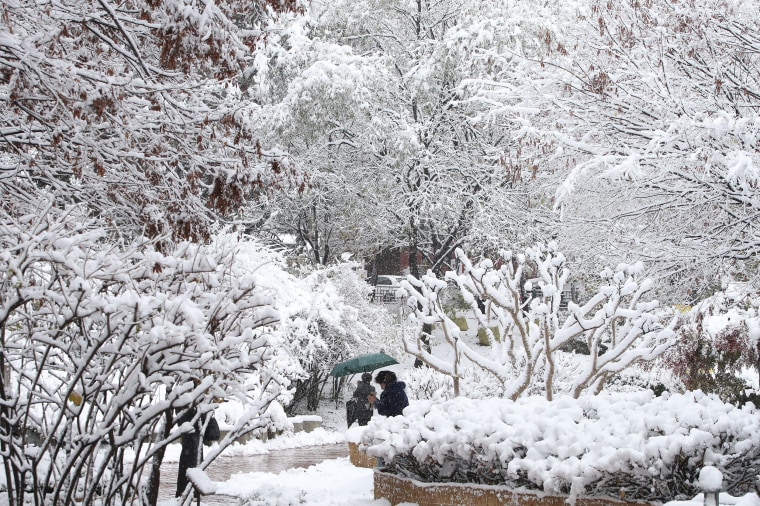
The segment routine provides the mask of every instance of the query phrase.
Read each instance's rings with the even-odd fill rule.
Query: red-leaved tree
[[[39,193],[51,194],[58,204],[84,203],[103,225],[126,233],[137,232],[180,239],[207,238],[209,225],[218,217],[233,214],[244,201],[292,174],[283,155],[269,155],[251,134],[251,117],[235,95],[235,81],[266,31],[266,14],[303,9],[298,0],[245,2],[233,0],[215,2],[140,0],[120,2],[53,1],[43,4],[26,0],[3,3],[0,13],[0,117],[0,191],[4,207],[18,215],[35,204]]]

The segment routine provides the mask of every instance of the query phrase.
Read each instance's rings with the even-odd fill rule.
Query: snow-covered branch
[[[651,288],[650,280],[639,281],[642,265],[620,265],[615,270],[607,269],[601,274],[602,284],[586,303],[580,305],[566,299],[569,274],[564,257],[553,244],[527,249],[523,255],[504,251],[496,264],[488,258],[474,265],[461,249],[457,253],[461,272],[448,272],[446,278],[455,282],[468,308],[466,314],[472,317],[488,339],[488,347],[481,351],[469,346],[459,338],[459,329],[441,303],[441,294],[448,284],[429,273],[419,281],[404,282],[418,327],[417,337],[405,336],[406,351],[453,379],[457,396],[461,364],[465,360],[491,373],[503,384],[502,396],[515,399],[527,392],[543,391],[550,401],[559,387],[555,382],[559,358],[571,343],[585,344],[586,354],[577,354],[573,360],[577,369],[569,392],[578,397],[585,391],[599,392],[610,378],[634,363],[654,359],[673,343],[676,318],[660,311],[656,302],[642,299]],[[453,350],[453,363],[447,362],[418,345],[423,324],[440,325],[444,343]]]
[[[131,501],[158,484],[150,464],[163,453],[161,449],[189,427],[173,426],[175,416],[197,407],[196,416],[213,409],[215,399],[237,400],[249,408],[222,445],[230,444],[235,438],[267,424],[265,409],[289,381],[283,373],[289,365],[273,360],[277,337],[266,328],[279,320],[269,298],[262,294],[251,274],[241,271],[235,263],[235,244],[227,240],[208,247],[183,242],[170,252],[158,252],[147,239],[121,246],[108,245],[103,231],[73,221],[76,211],[62,212],[51,207],[39,216],[26,216],[15,222],[5,214],[1,222],[0,327],[2,338],[2,376],[0,433],[9,504],[54,504],[71,502],[74,497],[86,504]],[[127,461],[127,447],[138,452],[133,461]]]

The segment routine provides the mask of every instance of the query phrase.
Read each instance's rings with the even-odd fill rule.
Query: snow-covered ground
[[[388,500],[374,500],[373,495],[373,470],[354,467],[346,457],[338,459],[331,459],[306,469],[301,468],[293,469],[276,474],[268,473],[250,473],[233,475],[227,482],[215,484],[217,493],[224,494],[246,499],[246,506],[260,505],[273,506],[294,506],[298,505],[321,506],[389,506]]]
[[[278,473],[257,472],[232,474],[226,481],[213,481],[201,475],[200,479],[205,485],[206,491],[230,497],[229,506],[238,505],[241,498],[246,506],[289,506],[293,505],[324,506],[388,506],[388,500],[375,500],[373,494],[373,475],[371,469],[353,467],[347,456],[335,459],[329,459],[308,468],[296,468]],[[254,440],[242,445],[236,444],[226,450],[219,459],[234,459],[243,456],[250,456],[290,449],[345,443],[345,435],[342,431],[318,429],[309,433],[303,432],[284,435],[265,442]],[[177,462],[180,450],[179,445],[169,445],[165,459],[166,463]],[[178,503],[177,499],[159,501],[160,506],[172,506]],[[219,504],[219,500],[214,500],[214,504]]]

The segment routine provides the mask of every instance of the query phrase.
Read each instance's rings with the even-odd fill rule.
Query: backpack
[[[358,418],[358,411],[356,402],[356,398],[350,398],[346,403],[346,415],[348,426],[349,428]]]

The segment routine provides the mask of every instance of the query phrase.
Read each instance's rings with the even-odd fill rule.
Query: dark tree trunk
[[[321,373],[317,370],[312,370],[309,378],[305,380],[301,380],[297,382],[292,401],[285,407],[285,412],[290,416],[294,416],[298,406],[305,398],[307,411],[317,411],[321,397],[322,389],[327,379],[322,377]]]
[[[307,396],[310,380],[311,379],[305,380],[297,380],[294,394],[292,400],[285,408],[285,412],[290,416],[296,415],[295,414],[297,407],[303,399]]]
[[[310,411],[316,411],[319,405],[321,389],[320,387],[322,381],[320,373],[314,371],[310,379],[310,383],[307,394],[307,409]]]
[[[412,230],[414,231],[412,243],[409,252],[409,264],[410,272],[416,279],[420,279],[418,259],[417,228],[413,225]],[[433,329],[432,325],[427,323],[423,325],[421,339],[424,349],[429,352],[431,351],[430,338]],[[422,368],[425,364],[418,358],[416,358],[414,364],[414,368]]]

